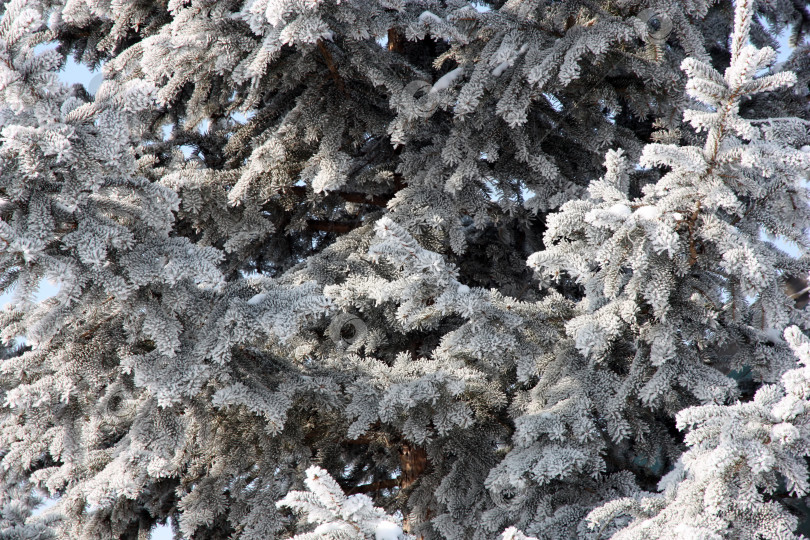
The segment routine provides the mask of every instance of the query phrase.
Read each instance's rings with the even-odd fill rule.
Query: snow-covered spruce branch
[[[783,288],[783,274],[807,275],[807,262],[792,258],[759,238],[762,231],[794,242],[803,254],[808,252],[808,209],[805,182],[810,156],[796,147],[808,124],[800,119],[786,118],[765,123],[739,116],[740,100],[757,93],[789,86],[796,80],[792,73],[756,77],[759,71],[773,62],[774,51],[746,45],[753,3],[741,0],[736,6],[731,63],[724,76],[700,60],[688,59],[681,65],[689,77],[687,92],[706,106],[703,110],[687,110],[683,117],[706,139],[703,147],[650,144],[645,147],[639,164],[646,167],[664,166],[669,169],[658,182],[643,187],[643,196],[632,200],[627,193],[631,168],[621,151],[608,152],[606,176],[589,186],[589,199],[565,204],[560,213],[549,218],[545,251],[533,255],[528,262],[546,279],[557,280],[564,273],[577,281],[585,291],[578,315],[565,326],[580,352],[597,364],[615,360],[615,350],[630,345],[638,352],[612,408],[627,409],[629,399],[638,399],[648,407],[662,407],[678,419],[680,427],[697,422],[701,426],[686,437],[693,447],[661,484],[665,495],[619,499],[591,515],[604,528],[594,531],[609,537],[626,522],[611,520],[619,514],[638,518],[615,538],[738,537],[791,537],[797,521],[779,501],[763,499],[762,492],[774,494],[782,476],[795,496],[806,491],[807,473],[804,462],[807,435],[774,413],[782,396],[775,385],[760,389],[751,403],[721,406],[739,395],[736,381],[726,376],[733,369],[751,368],[760,380],[775,382],[796,363],[780,335],[790,323],[808,326],[807,314],[797,309]],[[677,385],[684,387],[705,406],[681,411],[672,402]],[[618,423],[610,433],[617,441],[634,434],[630,426]],[[797,327],[786,333],[796,348]],[[727,353],[728,342],[745,344]],[[788,223],[773,219],[781,215],[791,215]],[[786,382],[800,372],[788,371]]]
[[[387,216],[374,223],[375,238],[368,251],[367,259],[376,264],[385,262],[394,268],[394,276],[390,278],[365,276],[348,278],[344,284],[325,287],[324,294],[339,306],[348,307],[370,300],[376,306],[387,304],[396,305],[395,318],[402,331],[413,331],[437,327],[444,320],[454,315],[462,317],[466,322],[453,331],[443,335],[440,345],[434,353],[440,359],[448,359],[453,356],[469,355],[489,363],[501,364],[508,358],[518,363],[518,368],[521,379],[529,376],[524,370],[534,371],[534,367],[528,364],[531,360],[520,356],[520,332],[532,326],[531,317],[553,318],[558,316],[551,304],[562,303],[559,297],[552,298],[543,306],[533,305],[507,297],[494,290],[468,286],[458,281],[458,270],[440,254],[423,248],[404,228]],[[554,329],[544,328],[546,334]]]
[[[374,223],[375,236],[368,251],[371,268],[347,279],[340,285],[331,285],[324,288],[324,295],[336,305],[345,309],[359,309],[369,325],[369,337],[389,329],[379,324],[383,319],[394,322],[398,333],[418,333],[432,328],[441,333],[441,338],[430,356],[421,357],[405,351],[398,353],[387,367],[382,361],[367,355],[365,361],[370,376],[362,375],[350,387],[351,402],[346,411],[356,419],[349,429],[349,436],[358,437],[373,424],[380,421],[393,424],[409,439],[420,444],[436,436],[446,436],[458,429],[471,427],[475,422],[471,403],[483,399],[494,401],[504,400],[501,389],[486,383],[486,372],[495,366],[514,365],[521,380],[530,378],[537,370],[533,356],[521,354],[521,345],[527,331],[535,330],[540,320],[550,316],[554,304],[535,306],[480,288],[473,288],[458,282],[456,269],[441,254],[422,248],[407,231],[387,216]],[[361,340],[352,344],[353,350],[364,343],[368,352],[371,341]],[[459,316],[464,323],[447,325],[446,320]],[[544,328],[547,340],[554,341],[548,329]],[[368,270],[382,272],[376,275]]]
[[[430,540],[591,539],[629,524],[629,515],[610,521],[605,530],[590,530],[584,516],[607,501],[644,497],[683,452],[673,419],[687,406],[753,396],[754,389],[794,367],[780,330],[808,322],[780,290],[784,276],[803,278],[808,265],[771,250],[769,233],[797,243],[805,253],[806,194],[794,175],[808,165],[794,150],[808,143],[806,94],[810,65],[806,47],[768,73],[796,70],[798,84],[786,91],[789,75],[749,79],[764,56],[745,47],[763,46],[804,16],[802,2],[783,1],[742,2],[732,37],[729,1],[555,0],[505,2],[210,0],[12,0],[3,4],[0,38],[0,291],[16,291],[15,308],[0,313],[3,337],[25,336],[32,349],[0,362],[0,535],[94,539],[149,537],[157,523],[173,522],[185,538],[257,540],[288,537],[324,525],[317,535],[375,537],[380,527],[359,528],[358,513],[336,514],[310,525],[302,514],[275,506],[317,461],[348,494],[367,493],[371,499],[331,497],[383,520],[402,514],[410,534]],[[548,213],[575,199],[551,224],[559,247],[568,242],[555,285],[532,288],[524,257],[540,248]],[[102,65],[104,81],[95,95],[57,82],[68,55],[92,69]],[[30,487],[60,498],[50,517],[30,518]],[[348,317],[364,320],[363,334],[338,345],[333,324]],[[688,77],[690,91],[711,105],[686,117],[703,132],[681,124]],[[36,304],[35,290],[43,278],[62,279],[57,296]],[[595,183],[609,147],[607,187]],[[771,500],[788,508],[795,503],[781,488]],[[733,59],[727,79],[708,69]],[[797,24],[792,37],[801,44],[808,26]],[[672,26],[650,41],[656,23]],[[643,152],[645,168],[632,166]]]
[[[677,415],[678,429],[687,430],[686,442],[690,449],[681,457],[674,470],[661,479],[659,489],[662,493],[615,500],[591,512],[588,519],[593,529],[607,529],[615,519],[630,516],[631,522],[610,537],[617,540],[696,538],[716,539],[729,538],[801,538],[793,533],[799,521],[774,495],[782,489],[795,496],[805,496],[808,491],[808,470],[805,458],[810,454],[810,340],[794,325],[785,330],[785,337],[802,366],[785,372],[779,384],[767,385],[759,389],[751,402],[728,405],[707,405],[685,409]]]
[[[440,254],[423,248],[403,227],[386,217],[375,223],[376,236],[369,249],[369,259],[388,268],[384,276],[348,278],[343,285],[327,287],[324,293],[338,305],[371,313],[377,306],[394,308],[401,331],[408,332],[434,328],[445,333],[430,359],[415,359],[402,352],[389,370],[375,366],[376,380],[363,376],[351,388],[352,402],[347,411],[359,417],[350,429],[350,436],[359,436],[376,421],[392,423],[412,440],[430,442],[431,435],[460,434],[456,427],[502,431],[502,426],[489,418],[476,418],[470,414],[479,394],[494,403],[510,390],[486,381],[486,372],[514,364],[519,382],[539,381],[533,389],[521,397],[522,404],[513,410],[515,429],[509,449],[483,482],[496,507],[485,514],[478,529],[494,534],[502,527],[503,519],[538,497],[550,506],[557,497],[572,501],[569,510],[583,514],[597,502],[638,491],[626,475],[613,475],[603,481],[594,481],[604,470],[603,445],[592,410],[605,407],[613,395],[609,385],[599,385],[566,339],[561,339],[562,320],[570,316],[570,303],[553,291],[540,302],[521,302],[492,291],[459,284],[455,268]],[[565,517],[548,512],[534,528],[555,527]],[[585,498],[580,490],[567,488],[565,482],[575,477],[590,483]],[[538,351],[538,355],[521,355],[528,345]],[[463,323],[443,324],[461,315]],[[452,489],[447,482],[442,482],[441,491]],[[581,377],[587,384],[574,382]]]
[[[705,62],[688,57],[681,65],[689,77],[687,92],[706,106],[703,110],[689,109],[684,115],[698,133],[706,132],[704,147],[652,143],[644,148],[640,163],[643,167],[666,167],[670,169],[656,182],[643,187],[643,196],[632,200],[628,194],[631,166],[621,150],[607,152],[607,175],[589,186],[589,198],[565,204],[560,212],[549,217],[545,241],[548,248],[531,256],[528,263],[551,282],[568,275],[585,289],[579,315],[567,323],[567,331],[582,354],[602,363],[616,344],[630,334],[636,347],[647,348],[650,369],[631,386],[645,404],[665,403],[674,385],[686,386],[698,400],[720,402],[736,396],[736,383],[709,366],[714,365],[722,371],[749,366],[764,380],[775,380],[789,365],[789,354],[778,336],[789,322],[807,324],[806,315],[798,310],[783,289],[783,274],[806,275],[810,265],[783,252],[770,243],[759,241],[761,232],[795,243],[803,254],[810,248],[805,232],[810,224],[807,204],[795,204],[808,198],[804,181],[810,162],[810,154],[797,149],[795,134],[807,129],[807,122],[792,117],[764,123],[739,116],[740,100],[755,94],[789,86],[797,80],[791,72],[757,77],[757,72],[773,63],[774,50],[739,45],[751,15],[751,2],[738,1],[732,62],[723,76]],[[744,346],[734,358],[723,357],[724,346],[731,342],[755,343],[769,341],[777,345],[773,352]],[[791,215],[787,222],[774,216]]]
[[[218,387],[206,396],[203,417],[234,405],[264,416],[270,428],[282,426],[291,394],[319,387],[316,382],[288,377],[275,396],[255,395],[268,387],[254,379],[238,382],[229,371],[232,348],[238,351],[269,340],[282,342],[307,322],[329,311],[329,304],[311,283],[280,286],[269,278],[226,284],[219,267],[224,252],[205,242],[194,242],[178,232],[176,217],[181,201],[174,189],[145,177],[153,172],[149,155],[137,160],[136,145],[152,115],[155,88],[147,83],[106,81],[91,101],[85,92],[60,84],[57,73],[64,59],[56,50],[35,47],[53,37],[42,16],[50,7],[38,2],[7,2],[0,29],[0,159],[3,168],[0,177],[0,280],[4,293],[14,288],[14,308],[0,314],[3,339],[24,335],[31,349],[0,364],[3,415],[0,419],[0,487],[41,488],[61,497],[52,518],[25,530],[45,529],[72,538],[86,537],[89,527],[97,537],[116,538],[126,533],[128,520],[110,521],[110,516],[154,492],[154,482],[178,476],[189,424],[178,420],[176,404],[196,399],[209,384]],[[195,514],[201,490],[178,496],[178,504],[187,510],[178,525],[189,537],[211,514],[204,508]],[[54,297],[37,305],[32,298],[43,278],[55,281],[61,286]],[[3,503],[8,515],[21,516],[23,508]],[[35,408],[38,421],[28,429],[21,428]],[[135,518],[145,535],[153,525]],[[277,379],[263,382],[277,387]]]
[[[280,507],[286,507],[305,514],[309,522],[318,525],[312,532],[296,535],[291,540],[343,539],[348,540],[416,540],[414,536],[403,533],[400,519],[387,514],[381,509],[374,506],[371,499],[363,494],[346,496],[340,487],[327,471],[317,466],[313,466],[307,469],[305,483],[309,491],[291,491],[276,504]]]

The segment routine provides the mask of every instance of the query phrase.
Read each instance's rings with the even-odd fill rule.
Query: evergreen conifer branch
[[[3,340],[25,338],[25,346],[0,356],[0,538],[147,538],[159,523],[171,523],[177,539],[337,538],[512,539],[797,536],[808,523],[804,371],[808,317],[801,300],[807,287],[809,128],[806,2],[771,0],[660,2],[537,0],[480,3],[402,0],[185,0],[125,2],[13,0],[3,5],[0,37],[0,291],[15,295],[0,317]],[[67,57],[104,72],[95,94],[59,83]],[[790,31],[795,48],[785,62],[775,65],[776,35]],[[48,279],[59,283],[55,296],[38,302],[37,289]],[[47,513],[32,515],[42,494],[57,500]]]

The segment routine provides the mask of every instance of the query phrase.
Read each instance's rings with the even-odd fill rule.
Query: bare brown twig
[[[326,63],[327,67],[331,74],[339,91],[344,95],[348,95],[343,79],[338,71],[333,58],[322,39],[317,40],[317,46]]]

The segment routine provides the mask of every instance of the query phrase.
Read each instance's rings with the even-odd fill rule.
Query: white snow
[[[806,145],[804,146],[803,146],[799,149],[803,152],[810,153],[810,145]]]
[[[631,209],[626,205],[621,203],[617,203],[607,209],[607,213],[608,212],[616,216],[621,218],[625,218],[631,215]]]
[[[764,330],[764,332],[770,341],[774,343],[784,343],[782,332],[780,330],[773,328],[768,328]]]
[[[449,72],[436,81],[436,82],[428,93],[436,93],[443,90],[449,88],[452,84],[464,71],[462,67],[459,67]]]
[[[389,521],[382,521],[375,527],[375,540],[400,540],[403,534],[402,529],[394,523]]]
[[[659,217],[661,213],[659,208],[655,206],[642,206],[636,210],[635,215],[642,219],[650,220],[654,220]]]
[[[506,61],[502,62],[496,67],[492,70],[492,75],[496,77],[500,76],[510,65],[510,63]]]
[[[256,305],[260,303],[266,299],[267,295],[264,293],[258,293],[249,299],[247,302],[248,305]]]
[[[312,533],[319,534],[326,534],[332,532],[345,531],[346,529],[343,523],[332,522],[319,525]]]
[[[460,284],[457,289],[458,294],[466,294],[470,292],[470,290],[469,286],[462,284]]]
[[[429,11],[425,11],[420,14],[419,19],[421,21],[427,23],[428,21],[432,21],[438,23],[443,23],[442,19],[435,14]]]
[[[504,61],[494,68],[491,72],[493,76],[498,77],[509,67],[513,65],[514,61]],[[526,52],[528,48],[528,44],[525,44],[520,47],[517,54],[519,55]]]

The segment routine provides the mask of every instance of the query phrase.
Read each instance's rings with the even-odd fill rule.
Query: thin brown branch
[[[690,253],[689,260],[689,267],[693,266],[697,261],[698,255],[695,243],[694,231],[698,217],[699,217],[701,206],[701,201],[697,200],[697,205],[688,222],[689,242],[689,249]]]
[[[394,185],[395,191],[399,191],[404,188],[408,186],[407,182],[404,181],[404,177],[400,174],[396,173],[392,176],[394,176]]]
[[[395,27],[393,27],[388,30],[388,43],[387,47],[389,51],[395,52],[400,54],[404,53],[404,49],[405,39],[403,34],[400,30]]]
[[[385,489],[391,489],[400,485],[400,479],[396,478],[358,486],[350,487],[345,490],[345,495],[362,494],[379,491]]]
[[[317,40],[317,46],[326,63],[327,67],[331,74],[339,91],[344,95],[348,95],[344,82],[337,69],[333,58],[322,39]]]
[[[401,469],[403,474],[400,480],[400,487],[404,489],[415,483],[428,466],[428,461],[427,454],[424,448],[405,442],[400,449],[400,461]]]
[[[361,436],[355,439],[349,439],[345,440],[340,444],[349,445],[364,445],[362,446],[368,445],[374,442],[373,438],[366,436]]]

